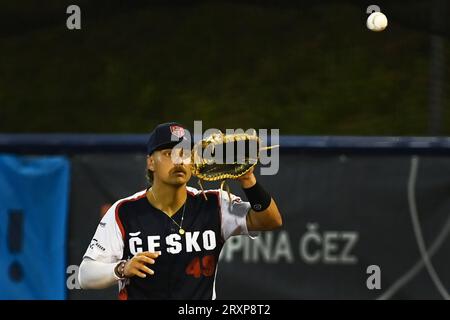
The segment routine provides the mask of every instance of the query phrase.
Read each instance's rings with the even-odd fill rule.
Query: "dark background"
[[[155,124],[175,119],[189,125],[194,120],[204,120],[204,127],[229,128],[280,128],[282,134],[347,135],[446,135],[450,134],[449,91],[449,5],[445,0],[403,1],[214,1],[127,1],[122,0],[78,1],[23,0],[2,2],[0,6],[0,131],[5,132],[78,132],[121,133],[148,132]],[[364,25],[367,18],[366,7],[376,3],[388,17],[389,27],[381,33],[370,32]],[[67,30],[66,25],[66,7],[75,3],[81,7],[82,30]]]

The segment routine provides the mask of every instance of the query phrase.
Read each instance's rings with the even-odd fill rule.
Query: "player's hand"
[[[253,172],[255,168],[251,168],[246,174],[236,179],[241,183],[242,188],[249,188],[256,184],[256,178]]]
[[[155,272],[146,265],[151,265],[155,263],[155,259],[161,254],[158,252],[152,252],[146,251],[148,252],[143,252],[136,255],[126,263],[124,269],[124,273],[125,277],[129,278],[135,276],[142,278],[146,278],[148,274],[149,275],[153,275]]]

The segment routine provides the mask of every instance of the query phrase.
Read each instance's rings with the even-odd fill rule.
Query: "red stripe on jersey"
[[[120,300],[128,300],[128,294],[126,288],[122,289],[119,293],[118,298]]]
[[[115,219],[118,226],[121,232],[123,240],[124,238],[125,240],[125,231],[122,223],[119,216],[119,210],[122,205],[127,202],[137,201],[138,200],[144,198],[142,197],[146,197],[146,193],[144,193],[144,194],[135,198],[130,199],[126,199],[118,203],[115,210]]]

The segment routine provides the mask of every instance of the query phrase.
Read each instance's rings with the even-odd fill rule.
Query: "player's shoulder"
[[[200,190],[190,186],[186,186],[186,189],[188,193],[189,194],[193,196],[197,196],[202,194],[202,192],[209,192],[214,190]]]
[[[131,203],[145,198],[146,196],[147,189],[144,189],[129,196],[118,200],[115,202],[113,206],[119,207],[125,204]]]
[[[209,196],[213,196],[218,199],[227,201],[231,198],[232,200],[241,201],[240,197],[231,193],[226,192],[225,190],[219,189],[211,189],[201,190],[188,186],[187,187],[187,191],[191,196],[204,198],[202,194],[205,193],[207,197]]]
[[[138,192],[137,192],[132,195],[119,199],[111,206],[105,215],[106,219],[115,217],[116,214],[119,214],[119,210],[123,209],[125,205],[131,204],[135,202],[145,198],[146,196],[146,191],[148,190],[142,190]]]
[[[204,193],[208,194],[221,195],[221,190],[219,189],[212,189],[200,190],[193,187],[187,186],[186,188],[189,195],[194,196],[202,196],[203,192]]]

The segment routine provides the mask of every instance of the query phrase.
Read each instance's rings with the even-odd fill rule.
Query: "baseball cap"
[[[160,124],[151,132],[147,145],[147,154],[150,155],[155,151],[173,147],[184,140],[188,140],[185,136],[187,131],[181,124],[174,122],[170,122],[166,123]]]

